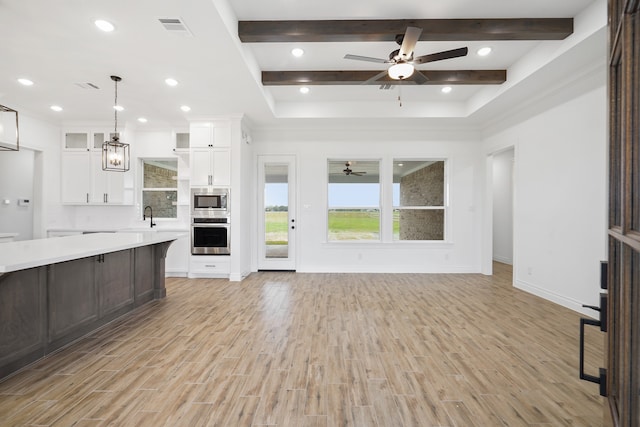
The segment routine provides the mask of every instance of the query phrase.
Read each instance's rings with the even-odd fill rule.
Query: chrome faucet
[[[150,225],[151,229],[154,225],[156,225],[153,221],[153,214],[152,207],[150,206],[145,206],[143,212],[143,221],[146,220],[146,210],[149,209],[150,211]]]

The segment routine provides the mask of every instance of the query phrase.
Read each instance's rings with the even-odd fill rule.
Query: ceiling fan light
[[[388,72],[389,77],[395,80],[401,80],[405,79],[409,77],[413,74],[414,70],[413,65],[405,62],[399,62],[389,67]]]

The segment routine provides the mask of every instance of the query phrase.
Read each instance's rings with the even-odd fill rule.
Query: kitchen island
[[[162,232],[143,232],[139,233],[99,233],[44,239],[3,243],[0,247],[0,379],[83,336],[145,303],[165,296],[164,260],[170,243],[180,237],[182,233]]]

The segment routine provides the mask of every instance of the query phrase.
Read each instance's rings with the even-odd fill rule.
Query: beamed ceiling
[[[345,42],[368,42],[395,41],[398,36],[404,33],[407,27],[417,27],[423,29],[418,41],[480,41],[497,40],[501,41],[516,40],[562,40],[573,33],[573,18],[519,18],[515,19],[407,19],[385,20],[330,20],[238,21],[238,36],[243,43]],[[378,85],[398,82],[386,76],[377,80],[369,80],[380,71],[362,70],[304,70],[300,71],[280,70],[262,71],[262,83],[266,86],[305,85],[356,85],[363,84]],[[431,70],[419,69],[428,80],[423,84],[434,85],[494,85],[504,83],[507,77],[506,70]],[[407,79],[402,84],[416,84],[415,80]]]
[[[526,1],[492,0],[401,1],[343,0],[303,1],[279,0],[147,0],[126,1],[50,0],[0,1],[0,38],[5,41],[0,48],[0,104],[19,110],[23,123],[30,115],[65,127],[88,122],[113,127],[114,86],[110,76],[119,75],[118,101],[125,109],[118,113],[118,122],[128,129],[188,129],[189,122],[214,117],[245,117],[253,129],[329,128],[378,129],[483,129],[519,116],[524,109],[543,104],[547,106],[587,89],[604,86],[606,74],[606,39],[607,9],[605,0],[546,0]],[[406,36],[408,26],[422,29],[410,37],[416,72],[406,80],[390,80],[386,74],[398,54],[397,35]],[[104,34],[93,24],[96,17],[111,21],[116,30]],[[177,19],[185,28],[168,28],[159,18]],[[292,56],[292,47],[305,51],[303,56]],[[17,79],[30,79],[34,85],[24,87]],[[490,55],[480,56],[481,48],[491,48]],[[166,78],[176,79],[177,86],[167,86]]]

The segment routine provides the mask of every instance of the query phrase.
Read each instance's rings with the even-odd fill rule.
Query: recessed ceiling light
[[[94,24],[101,30],[105,32],[110,32],[114,31],[115,27],[113,24],[105,20],[99,19],[94,21]]]
[[[170,86],[176,86],[178,85],[178,81],[172,78],[167,78],[166,80],[165,78],[165,83]]]
[[[446,86],[441,89],[442,93],[450,93],[452,90],[453,89],[449,86]]]
[[[54,105],[50,106],[50,109],[57,112],[61,112],[63,109],[63,108],[57,105]]]
[[[141,117],[137,119],[139,121],[137,122],[143,123],[147,123],[148,120],[146,118],[142,117]]]
[[[17,81],[21,84],[25,86],[31,86],[34,84],[33,81],[30,80],[25,78],[19,78]]]
[[[478,55],[481,56],[486,56],[490,54],[492,50],[492,48],[490,47],[481,47],[477,52]]]
[[[117,111],[119,112],[124,110],[124,108],[123,107],[119,105],[115,105],[113,108]]]
[[[184,105],[179,108],[184,112],[188,112],[192,109],[188,106]]]
[[[291,50],[291,54],[296,57],[300,57],[304,55],[304,50],[300,48],[295,48]]]
[[[310,90],[309,88],[305,86],[306,87],[300,87],[299,92],[300,90],[300,93],[304,94],[308,94]]]

